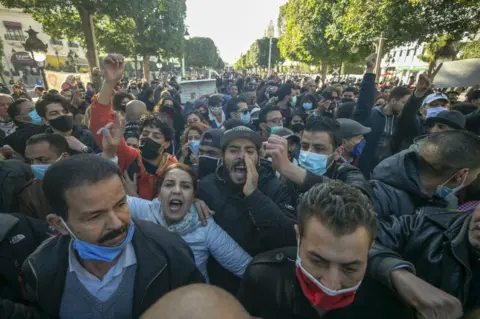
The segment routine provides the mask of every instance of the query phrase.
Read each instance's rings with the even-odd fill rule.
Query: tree
[[[186,65],[197,68],[206,67],[214,68],[218,66],[219,60],[218,50],[214,42],[211,38],[199,37],[193,37],[186,41],[185,52],[185,61]]]
[[[268,68],[269,57],[270,43],[270,39],[266,37],[256,40],[251,46],[248,53],[250,61],[252,66],[264,68]],[[280,55],[280,51],[278,47],[278,38],[272,38],[271,66],[275,66],[276,65],[284,60]]]
[[[460,58],[463,59],[467,59],[480,58],[480,40],[476,40],[478,41],[467,42],[469,43],[464,44],[461,50],[461,54]]]

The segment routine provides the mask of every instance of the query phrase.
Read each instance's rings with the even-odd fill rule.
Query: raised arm
[[[367,125],[368,120],[375,100],[375,85],[376,75],[374,71],[377,55],[372,53],[365,61],[366,65],[366,70],[363,79],[361,83],[359,95],[357,100],[356,107],[353,114],[353,119],[363,125]]]

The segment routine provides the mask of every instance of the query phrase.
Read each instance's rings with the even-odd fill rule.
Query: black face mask
[[[300,123],[296,123],[298,124],[293,124],[291,127],[291,128],[294,133],[298,133],[303,131],[304,129],[304,125]]]
[[[69,115],[64,115],[51,120],[49,120],[49,122],[50,126],[55,129],[61,132],[67,132],[73,129],[73,116]]]
[[[213,157],[202,155],[199,156],[198,175],[198,179],[201,179],[206,176],[216,171],[218,165],[219,159]]]
[[[160,154],[158,152],[162,145],[154,141],[150,138],[146,138],[139,148],[140,149],[141,155],[144,159],[149,160],[153,160],[157,158]]]

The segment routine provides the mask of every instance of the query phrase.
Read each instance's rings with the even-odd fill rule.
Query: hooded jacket
[[[445,201],[431,196],[427,194],[419,177],[418,168],[420,160],[420,155],[414,150],[405,150],[386,159],[379,164],[374,171],[370,182],[374,192],[375,198],[374,205],[379,219],[387,219],[392,216],[410,215],[415,213],[416,209],[423,206],[431,206],[444,208],[448,205]]]
[[[258,170],[259,176],[257,189],[248,198],[243,195],[242,186],[238,186],[229,181],[228,174],[223,172],[223,167],[218,168],[216,173],[208,175],[199,182],[198,189],[198,198],[204,201],[215,213],[214,218],[216,223],[251,256],[273,249],[288,246],[296,245],[296,237],[294,229],[295,219],[295,211],[290,202],[290,198],[285,185],[276,177],[275,173],[269,164],[263,162]],[[220,266],[214,259],[210,258],[208,265],[208,271],[212,285],[217,285],[235,294],[240,284],[239,279]]]

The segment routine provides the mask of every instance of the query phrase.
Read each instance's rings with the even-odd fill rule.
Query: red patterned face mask
[[[302,261],[299,254],[300,243],[298,242],[297,248],[296,271],[296,276],[305,297],[309,300],[311,304],[318,308],[328,311],[339,308],[343,308],[351,304],[354,300],[355,294],[361,284],[361,281],[353,287],[340,290],[332,290],[326,287],[306,270],[302,267]]]

